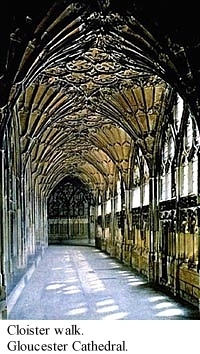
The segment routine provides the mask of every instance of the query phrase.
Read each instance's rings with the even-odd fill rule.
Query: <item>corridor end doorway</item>
[[[85,244],[92,244],[95,237],[94,212],[94,200],[92,194],[78,178],[74,177],[65,177],[54,188],[49,196],[47,207],[48,229],[48,245]]]

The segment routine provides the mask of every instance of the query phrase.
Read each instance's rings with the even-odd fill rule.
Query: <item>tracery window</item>
[[[138,159],[135,159],[135,162],[133,168],[133,183],[132,200],[132,208],[135,208],[140,206],[140,187],[141,181],[140,172],[140,168],[139,164]]]
[[[160,199],[163,200],[168,200],[172,198],[173,197],[172,192],[172,179],[174,171],[173,166],[173,162],[175,151],[175,144],[174,139],[171,128],[170,126],[166,132],[163,150],[161,154],[161,171],[160,192]]]
[[[117,189],[116,191],[117,193],[115,201],[116,203],[115,208],[116,212],[120,212],[121,210],[121,182],[119,178],[117,182],[117,186],[116,190]]]
[[[110,214],[111,212],[111,201],[109,189],[108,189],[106,193],[106,201],[105,210],[105,214]]]
[[[175,131],[178,132],[179,130],[182,118],[183,108],[184,102],[182,98],[177,94],[177,101],[175,105],[174,106],[174,110],[173,114],[174,112],[175,127]]]
[[[182,149],[180,159],[180,200],[181,206],[180,215],[180,238],[179,242],[180,250],[180,254],[181,258],[185,260],[188,264],[188,268],[196,268],[197,261],[198,257],[198,243],[197,214],[196,207],[192,207],[195,205],[196,196],[198,192],[198,161],[199,139],[199,133],[197,125],[195,119],[190,113],[183,127]]]
[[[149,170],[146,160],[144,160],[143,165],[143,205],[148,205],[149,203]]]
[[[53,242],[62,241],[66,239],[84,235],[84,237],[88,235],[88,220],[90,204],[89,191],[87,190],[79,179],[75,178],[66,177],[57,185],[51,193],[48,199],[47,208],[48,219],[49,233],[49,243]]]
[[[102,214],[102,204],[101,195],[99,195],[98,198],[98,216],[101,216]]]
[[[183,139],[182,152],[180,162],[180,195],[185,196],[189,194],[197,194],[198,184],[197,186],[198,174],[198,156],[197,156],[199,145],[199,133],[195,122],[191,114],[188,118],[187,124],[185,126]]]

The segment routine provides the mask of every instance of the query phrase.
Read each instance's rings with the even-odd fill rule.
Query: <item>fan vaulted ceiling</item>
[[[124,181],[128,184],[128,174],[135,149],[140,148],[147,161],[151,161],[157,132],[162,123],[174,87],[183,98],[187,100],[196,116],[199,114],[199,89],[197,81],[199,74],[197,59],[199,52],[199,36],[193,36],[196,29],[194,23],[187,33],[182,32],[184,20],[173,16],[179,12],[170,5],[146,5],[141,1],[126,1],[120,6],[114,1],[43,1],[40,10],[34,2],[19,9],[9,8],[6,13],[8,21],[4,28],[3,45],[4,50],[1,59],[1,84],[2,128],[7,124],[5,110],[14,110],[18,118],[21,149],[25,163],[31,156],[33,174],[51,190],[64,176],[75,176],[92,189],[104,190],[114,184],[117,169],[121,171]],[[163,10],[171,17],[168,22],[164,21]]]

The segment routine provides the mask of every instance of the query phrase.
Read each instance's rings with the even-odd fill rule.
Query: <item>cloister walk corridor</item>
[[[0,12],[0,246],[0,320],[15,319],[165,319],[199,319],[200,311],[200,39],[198,2],[183,2],[175,7],[174,1],[114,0],[42,0],[39,5],[33,0],[20,3],[7,0]]]
[[[17,319],[20,320],[191,320],[200,319],[198,309],[195,309],[189,305],[185,305],[178,302],[158,290],[153,289],[143,277],[134,271],[93,246],[65,245],[67,246],[49,246],[29,280],[25,284],[17,300],[13,303],[11,297],[8,303],[8,319],[13,320]]]

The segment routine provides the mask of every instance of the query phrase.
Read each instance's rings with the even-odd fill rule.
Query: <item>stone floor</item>
[[[186,305],[177,302],[172,298],[161,292],[156,291],[150,287],[145,279],[126,266],[121,264],[116,260],[92,246],[65,245],[67,246],[49,246],[32,274],[14,304],[11,300],[8,304],[8,319],[51,320],[153,320],[185,320],[200,319],[198,310]]]

